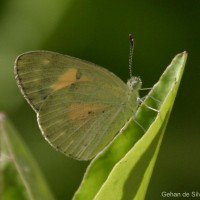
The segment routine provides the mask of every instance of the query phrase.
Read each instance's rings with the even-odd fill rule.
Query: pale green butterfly
[[[111,72],[106,69],[89,62],[85,61],[69,56],[53,52],[43,51],[34,51],[25,53],[17,57],[15,64],[15,72],[17,83],[22,93],[37,115],[38,123],[44,137],[52,146],[61,152],[70,157],[81,160],[89,160],[93,158],[109,144],[119,131],[132,116],[134,116],[138,106],[138,93],[142,83],[139,77],[131,77],[126,84],[119,78]],[[132,36],[130,36],[131,45],[133,46]]]

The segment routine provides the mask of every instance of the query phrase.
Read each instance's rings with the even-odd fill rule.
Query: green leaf
[[[139,108],[134,119],[131,119],[112,143],[91,162],[85,175],[81,185],[74,197],[74,200],[89,200],[120,199],[124,200],[139,199],[144,199],[159,150],[164,133],[170,114],[177,92],[180,83],[187,57],[187,53],[184,52],[176,56],[149,93],[144,101]],[[154,111],[146,106],[159,110],[159,112]]]
[[[5,200],[44,200],[52,200],[54,199],[44,180],[42,175],[35,161],[25,145],[19,135],[3,113],[0,112],[0,199]]]

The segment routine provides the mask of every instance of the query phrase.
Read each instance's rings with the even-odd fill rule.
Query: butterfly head
[[[142,82],[140,78],[141,77],[134,77],[134,76],[130,78],[127,83],[129,89],[132,90],[140,90],[142,86]]]

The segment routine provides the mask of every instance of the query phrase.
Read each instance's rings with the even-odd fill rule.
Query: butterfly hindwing
[[[78,159],[85,160],[91,159],[95,155],[104,148],[126,122],[127,118],[130,118],[132,111],[127,108],[123,103],[125,100],[126,91],[119,90],[119,89],[108,84],[96,85],[90,82],[81,83],[79,82],[71,86],[58,90],[48,97],[42,106],[38,114],[38,120],[42,131],[49,143],[67,155]],[[121,95],[119,96],[119,91]]]

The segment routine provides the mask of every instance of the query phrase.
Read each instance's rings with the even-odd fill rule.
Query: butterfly
[[[111,72],[104,68],[83,60],[66,55],[48,51],[31,51],[18,56],[15,62],[15,76],[17,84],[26,100],[37,114],[37,119],[39,127],[45,139],[55,148],[66,155],[75,159],[82,160],[90,160],[105,148],[109,144],[124,125],[136,112],[138,105],[139,90],[142,84],[140,78],[132,76],[128,81],[127,84]]]

